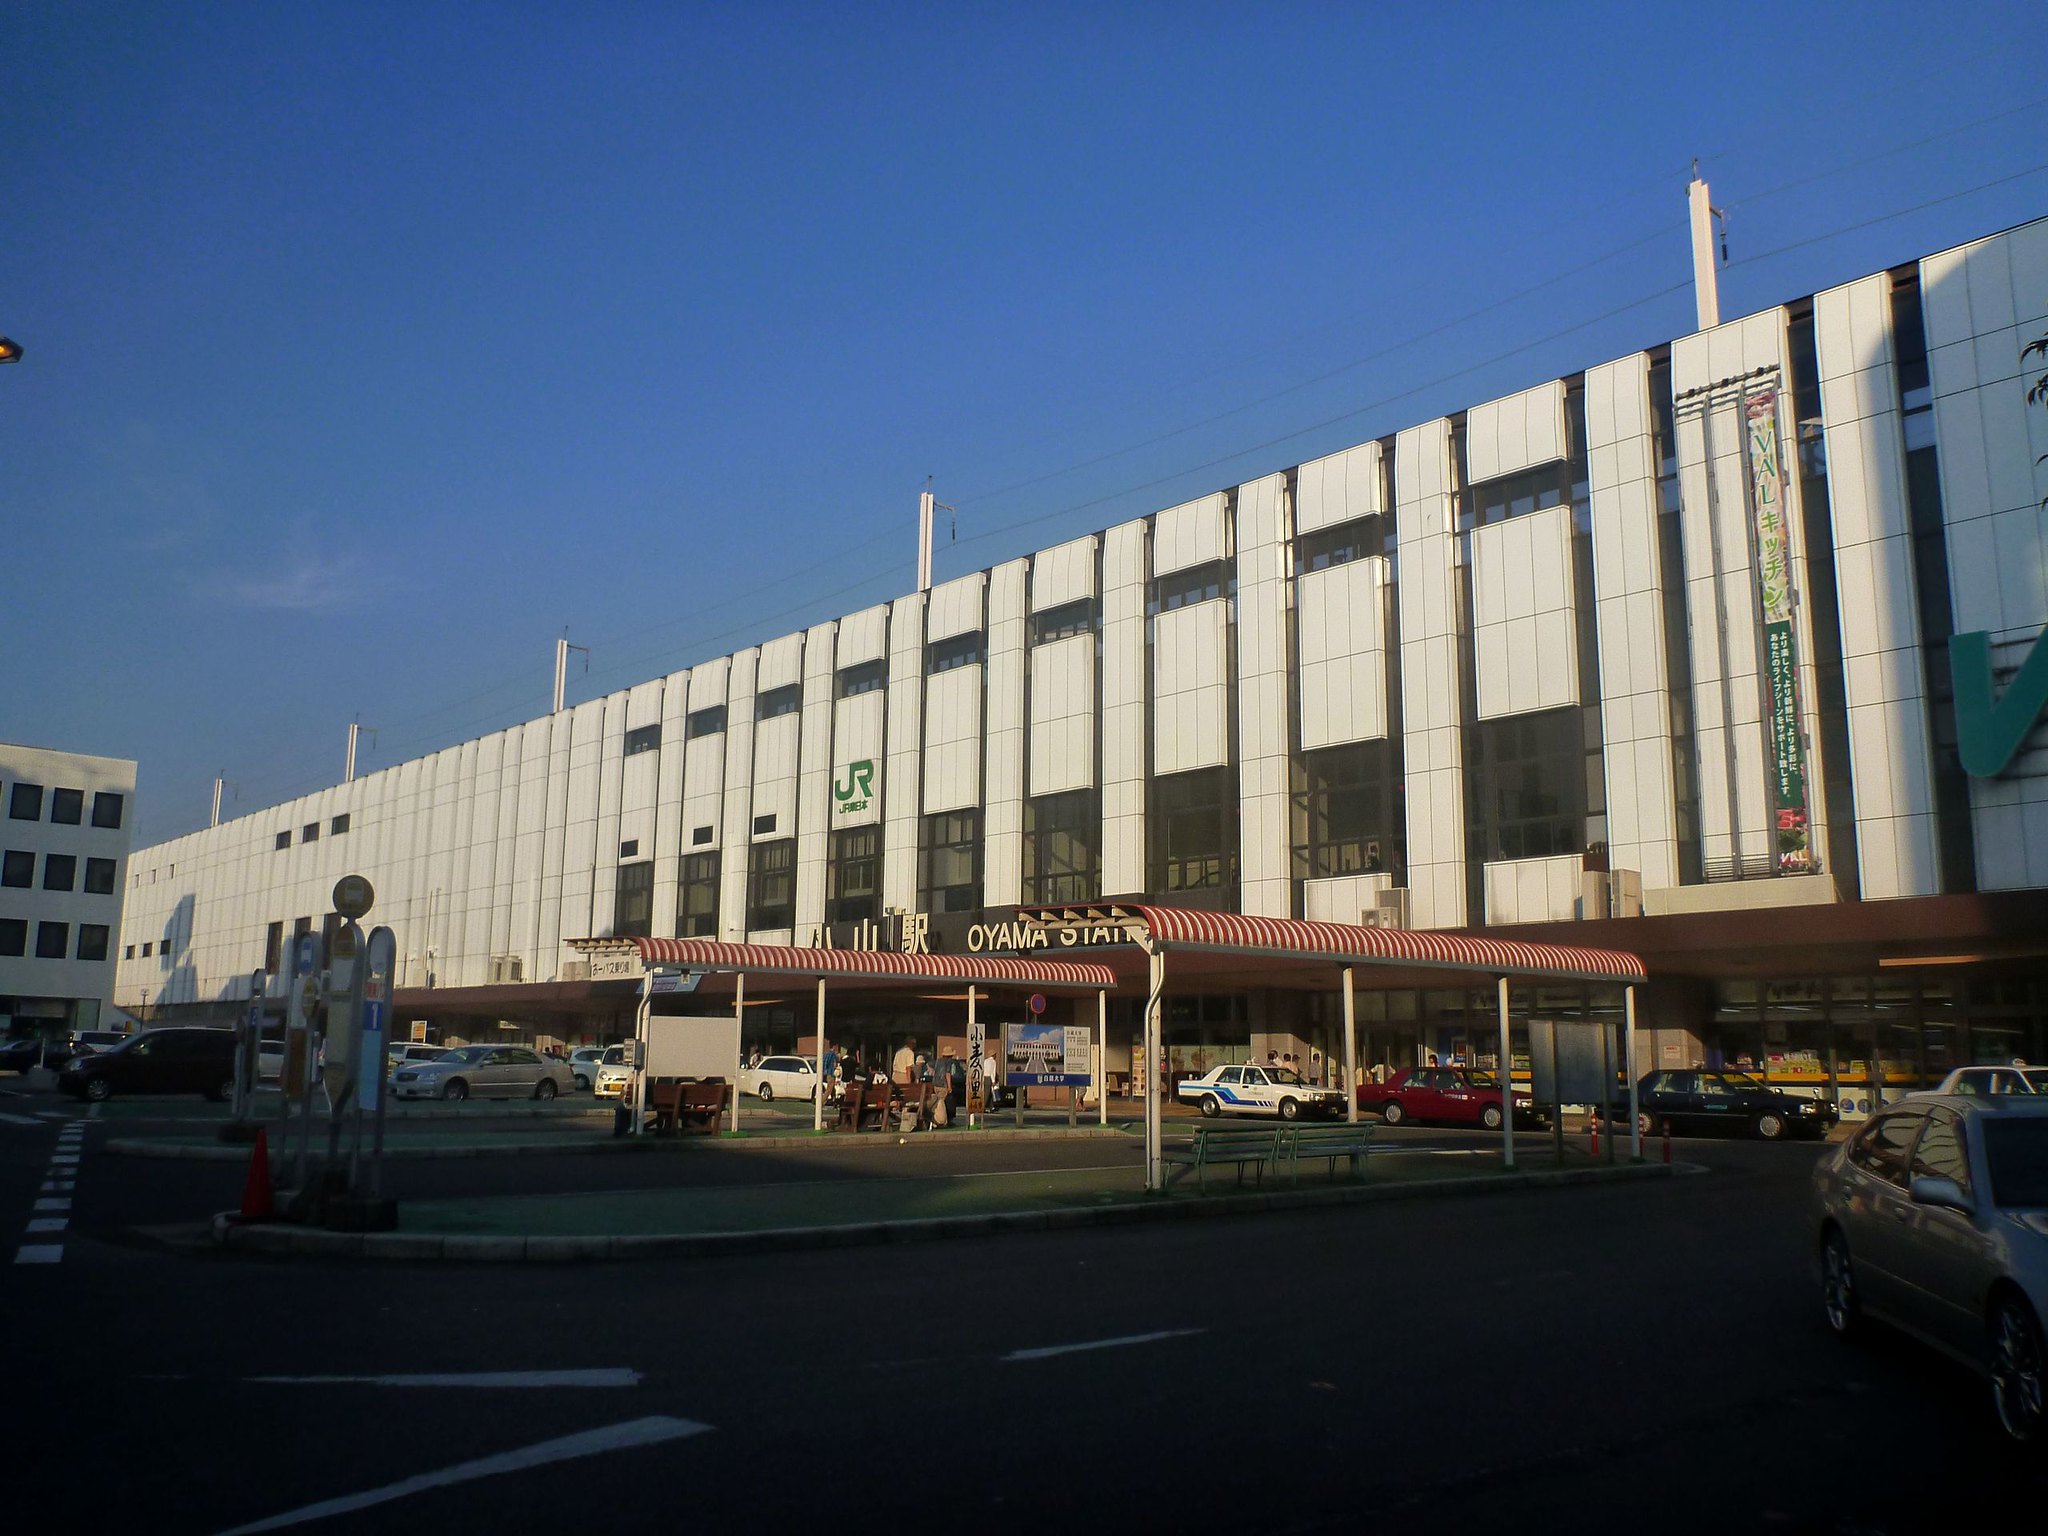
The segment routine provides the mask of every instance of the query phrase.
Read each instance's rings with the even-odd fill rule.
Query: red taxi
[[[1364,1083],[1358,1090],[1358,1107],[1379,1113],[1388,1125],[1397,1125],[1409,1121],[1475,1125],[1497,1131],[1502,1125],[1502,1091],[1495,1073],[1464,1067],[1419,1067],[1396,1072],[1384,1084]],[[1517,1090],[1512,1101],[1517,1122],[1526,1125],[1541,1123],[1528,1091]]]

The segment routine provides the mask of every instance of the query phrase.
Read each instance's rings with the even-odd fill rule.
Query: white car
[[[1245,1064],[1221,1065],[1197,1078],[1181,1081],[1176,1090],[1179,1101],[1196,1105],[1207,1118],[1227,1113],[1276,1116],[1289,1121],[1310,1117],[1340,1117],[1345,1111],[1343,1091],[1310,1086],[1292,1069]]]
[[[529,1047],[473,1045],[447,1051],[437,1059],[402,1065],[392,1078],[392,1094],[397,1099],[441,1099],[459,1101],[472,1097],[509,1097],[551,1100],[574,1086],[566,1063],[543,1057]]]
[[[1945,1094],[1959,1094],[1972,1097],[1987,1097],[2011,1094],[2028,1095],[2048,1094],[2048,1068],[2007,1066],[1973,1066],[1955,1068],[1941,1082],[1935,1092]]]
[[[625,1062],[626,1051],[624,1045],[615,1045],[606,1049],[600,1059],[593,1088],[595,1095],[600,1098],[624,1098],[633,1075],[633,1069]]]
[[[741,1080],[744,1087],[765,1103],[782,1096],[810,1102],[817,1094],[819,1079],[813,1059],[793,1055],[765,1057],[758,1065],[744,1071]]]
[[[257,1047],[257,1075],[259,1081],[276,1081],[281,1078],[285,1057],[285,1046],[282,1041],[260,1040]]]
[[[606,1051],[603,1047],[584,1047],[573,1051],[567,1059],[578,1089],[593,1089]]]

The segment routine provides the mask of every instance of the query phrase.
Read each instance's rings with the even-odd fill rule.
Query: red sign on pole
[[[1046,1010],[1046,999],[1043,994],[1033,993],[1028,1000],[1028,1009],[1034,1015],[1040,1015]]]

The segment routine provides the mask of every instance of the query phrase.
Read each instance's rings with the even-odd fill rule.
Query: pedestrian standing
[[[991,1110],[995,1108],[998,1090],[998,1063],[992,1047],[986,1047],[982,1063],[983,1091],[985,1104]]]

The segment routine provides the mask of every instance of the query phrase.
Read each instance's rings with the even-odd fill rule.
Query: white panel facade
[[[883,905],[913,910],[917,901],[922,809],[920,803],[925,605],[922,593],[897,599],[891,606],[889,674],[887,693],[886,764],[880,789],[884,815]]]
[[[857,664],[885,658],[888,652],[890,606],[883,603],[838,620],[836,664],[841,670]]]
[[[653,918],[653,931],[658,934],[678,933],[679,889],[682,856],[689,851],[689,826],[682,813],[682,791],[686,742],[684,720],[687,709],[689,673],[683,670],[667,675],[660,683],[659,715],[660,735],[656,773],[656,825]]]
[[[1891,280],[1883,273],[1815,296],[1814,315],[1831,505],[1861,893],[1866,898],[1935,894],[1940,888],[1931,721],[1920,654],[1920,618],[1905,475],[1905,452],[1890,322]]]
[[[1221,492],[1159,512],[1154,520],[1152,574],[1159,576],[1228,557],[1227,497]]]
[[[982,706],[984,681],[982,664],[971,664],[936,673],[925,679],[925,736],[923,750],[923,811],[927,815],[970,808],[980,804],[980,773],[983,748]]]
[[[926,637],[928,641],[936,641],[981,630],[984,626],[983,609],[984,573],[975,572],[935,586],[928,595]]]
[[[988,601],[986,775],[984,835],[983,898],[989,906],[1021,901],[1026,691],[1026,595],[1031,565],[1022,559],[999,565],[990,574]],[[1092,548],[1089,561],[1092,585]]]
[[[1237,671],[1241,910],[1248,914],[1293,917],[1290,820],[1290,739],[1287,625],[1289,597],[1289,514],[1286,477],[1275,475],[1245,484],[1237,492],[1235,530],[1238,564]]]
[[[1311,921],[1359,923],[1369,914],[1377,911],[1379,893],[1392,888],[1393,876],[1380,873],[1307,879],[1304,883],[1304,918]]]
[[[795,928],[801,942],[822,924],[825,910],[826,864],[833,801],[831,793],[832,741],[836,672],[835,625],[829,622],[810,628],[805,638],[796,820],[798,840],[798,872],[795,902]]]
[[[884,777],[887,692],[880,689],[839,699],[833,709],[831,789],[833,800],[830,825],[835,829],[878,824],[882,819],[882,809],[888,785]]]
[[[1376,440],[1303,465],[1297,471],[1294,520],[1296,533],[1308,533],[1385,512],[1385,480],[1381,446]]]
[[[1583,862],[1579,855],[1488,862],[1483,869],[1487,923],[1499,925],[1570,921],[1578,918]]]
[[[1128,522],[1107,531],[1104,544],[1102,618],[1102,711],[1101,744],[1103,817],[1102,892],[1105,896],[1142,892],[1145,888],[1145,820],[1148,732],[1146,728],[1146,634],[1147,528],[1143,522]]]
[[[1305,573],[1296,582],[1297,687],[1301,745],[1304,750],[1384,738],[1387,734],[1385,594],[1390,574],[1387,559],[1376,556]]]
[[[745,935],[750,853],[755,836],[751,821],[753,740],[758,648],[735,653],[727,680],[725,730],[722,740],[724,759],[724,791],[721,812],[721,847],[723,878],[720,893],[720,934]]]
[[[1029,792],[1034,797],[1085,788],[1094,784],[1095,755],[1095,638],[1084,633],[1034,647],[1030,653],[1031,705]]]
[[[1567,455],[1564,385],[1555,381],[1469,409],[1465,428],[1468,481],[1475,485],[1530,468],[1564,459]]]
[[[1053,547],[1038,554],[1031,563],[1030,582],[1030,607],[1034,613],[1096,595],[1097,539],[1091,535]]]
[[[1484,720],[1580,703],[1572,547],[1572,511],[1561,504],[1478,528],[1471,535],[1475,677],[1478,716]]]
[[[1160,613],[1153,619],[1153,771],[1162,775],[1221,765],[1230,761],[1228,737],[1228,699],[1227,674],[1229,604],[1221,598]]]
[[[1455,487],[1448,420],[1438,420],[1397,435],[1395,477],[1400,581],[1398,591],[1411,925],[1419,928],[1456,927],[1466,923],[1465,830],[1456,591]]]

